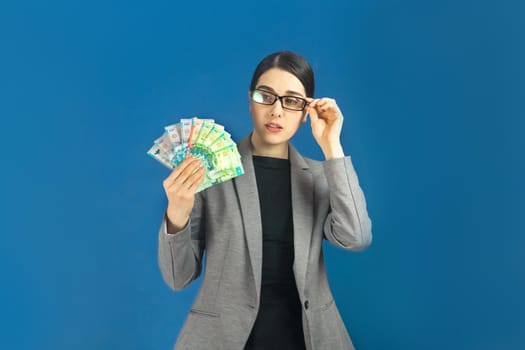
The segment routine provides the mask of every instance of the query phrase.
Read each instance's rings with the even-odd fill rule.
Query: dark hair
[[[314,76],[313,71],[309,63],[301,56],[289,51],[283,51],[279,52],[276,52],[267,56],[260,61],[253,74],[250,86],[250,91],[254,90],[261,75],[271,68],[279,68],[292,74],[300,80],[304,87],[307,97],[313,97],[314,93]]]

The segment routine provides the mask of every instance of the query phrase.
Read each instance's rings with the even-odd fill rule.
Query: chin
[[[261,139],[266,143],[274,145],[276,145],[288,142],[292,135],[289,135],[282,132],[278,134],[271,134],[267,132],[265,134],[261,135]]]

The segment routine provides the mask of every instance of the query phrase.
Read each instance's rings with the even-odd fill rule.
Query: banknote
[[[171,169],[173,168],[173,164],[171,161],[170,157],[161,150],[158,145],[154,144],[148,151],[147,154],[148,154],[155,159],[165,166]]]
[[[173,149],[174,145],[171,140],[168,134],[164,133],[161,137],[157,138],[154,142],[164,153],[169,154]]]
[[[178,124],[173,124],[165,127],[165,133],[168,134],[169,138],[173,145],[177,145],[181,143],[181,139],[180,135],[181,135],[180,127],[180,123],[176,123]]]
[[[244,174],[241,157],[236,144],[224,127],[211,118],[203,118],[194,117],[190,118],[183,118],[178,122],[164,127],[164,134],[154,140],[154,145],[146,152],[152,157],[170,169],[174,169],[190,156],[193,156],[200,159],[205,169],[204,179],[196,192],[197,192]]]

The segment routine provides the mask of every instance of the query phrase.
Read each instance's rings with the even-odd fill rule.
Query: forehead
[[[276,68],[271,68],[264,73],[260,76],[258,81],[256,87],[263,85],[270,87],[278,94],[281,95],[290,92],[296,92],[302,95],[306,95],[304,87],[300,80],[292,74],[286,71]]]

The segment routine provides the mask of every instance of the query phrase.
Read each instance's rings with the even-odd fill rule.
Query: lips
[[[273,129],[282,129],[282,126],[280,124],[276,123],[269,123],[265,124],[265,126]]]

